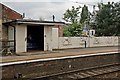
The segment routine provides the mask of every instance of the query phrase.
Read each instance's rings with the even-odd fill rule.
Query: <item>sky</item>
[[[92,12],[93,9],[92,6],[90,6],[91,5],[96,5],[96,4],[101,2],[102,1],[103,3],[107,3],[108,1],[113,2],[111,1],[118,2],[120,1],[120,0],[0,0],[0,3],[2,3],[13,9],[18,12],[22,14],[23,13],[25,13],[25,18],[30,19],[37,19],[41,18],[45,20],[52,20],[52,15],[55,15],[55,20],[58,21],[64,21],[62,20],[63,16],[63,15],[67,9],[69,9],[73,6],[77,7],[79,6],[83,7],[84,4],[88,5],[88,7],[89,7],[89,11]],[[87,4],[91,4],[89,5]],[[77,2],[79,3],[76,3]],[[81,3],[83,4],[80,4]]]

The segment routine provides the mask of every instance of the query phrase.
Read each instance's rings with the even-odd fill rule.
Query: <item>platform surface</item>
[[[94,48],[86,48],[72,49],[58,50],[50,51],[46,52],[40,51],[36,51],[24,53],[16,53],[20,56],[4,56],[0,57],[1,61],[0,59],[0,63],[7,63],[11,62],[24,61],[31,60],[42,59],[53,58],[64,57],[68,56],[67,57],[71,56],[84,55],[95,54],[99,53],[112,52],[118,52],[118,47],[98,47]]]

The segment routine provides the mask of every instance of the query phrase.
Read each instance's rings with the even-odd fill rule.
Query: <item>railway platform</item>
[[[118,52],[118,47],[97,47],[93,48],[84,48],[70,49],[59,50],[49,51],[44,52],[42,51],[36,51],[24,53],[18,53],[17,52],[18,56],[0,56],[1,58],[0,63],[7,63],[12,62],[23,61],[32,60],[41,59],[54,58],[65,57],[74,56],[87,55],[100,53],[111,52]]]
[[[106,74],[109,73],[120,70],[119,66],[120,62],[120,56],[118,47],[99,47],[95,48],[91,48],[75,49],[57,50],[55,50],[51,52],[33,52],[23,53],[19,53],[18,52],[19,56],[8,56],[2,57],[1,56],[2,60],[0,64],[0,67],[2,67],[2,78],[4,79],[8,78],[7,79],[13,78],[11,79],[20,78],[30,80],[34,79],[38,79],[39,80],[40,78],[42,79],[51,76],[55,76],[59,77],[60,75],[58,74],[63,74],[69,73],[72,75],[75,75],[70,72],[74,72],[74,70],[76,75],[76,71],[79,73],[79,70],[81,73],[81,69],[85,75],[87,70],[87,73],[90,69],[90,71],[94,69],[100,70],[105,68],[103,67],[110,67],[110,68],[111,70],[109,72],[109,68],[105,70],[108,70],[105,72]],[[115,66],[116,69],[111,69]],[[99,74],[103,74],[105,73],[103,72]],[[95,75],[100,75],[98,74],[100,73],[96,74]],[[90,75],[93,76],[95,76],[94,75]],[[88,77],[90,77],[89,75]],[[84,70],[86,71],[83,71]]]

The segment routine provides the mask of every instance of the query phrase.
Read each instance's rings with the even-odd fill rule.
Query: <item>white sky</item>
[[[80,5],[80,6],[84,6],[81,4],[75,3],[76,1],[80,3],[83,3],[87,5],[87,4],[91,4],[94,5],[102,1],[100,0],[0,0],[0,2],[17,11],[17,12],[24,13],[26,14],[26,18],[37,19],[41,18],[40,17],[46,20],[52,20],[52,15],[55,15],[56,18],[54,19],[57,21],[62,21],[63,15],[65,11],[69,8],[71,8],[71,6],[76,6],[76,7]],[[118,2],[120,1],[120,0],[101,0],[105,3],[109,2],[107,1],[113,2],[111,1]],[[92,11],[92,6],[89,6],[89,10]]]

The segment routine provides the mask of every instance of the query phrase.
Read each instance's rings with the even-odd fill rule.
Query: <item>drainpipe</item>
[[[13,26],[14,30],[14,53],[16,53],[16,30],[15,26]]]

